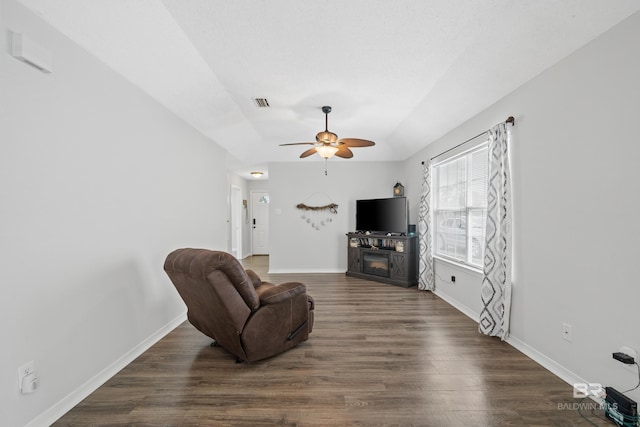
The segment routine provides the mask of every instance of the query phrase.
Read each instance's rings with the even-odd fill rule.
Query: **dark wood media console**
[[[393,236],[353,233],[347,233],[348,249],[348,265],[346,275],[405,287],[415,286],[418,281],[418,259],[417,236]]]

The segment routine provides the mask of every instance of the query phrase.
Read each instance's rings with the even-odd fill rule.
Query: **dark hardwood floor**
[[[572,397],[572,387],[506,343],[478,334],[477,324],[431,293],[347,277],[343,274],[267,275],[267,257],[253,257],[242,262],[271,282],[303,281],[316,302],[314,329],[309,340],[296,348],[270,359],[249,364],[236,364],[234,357],[221,348],[209,347],[211,340],[186,323],[177,328],[60,419],[55,426],[120,425],[161,426],[413,426],[610,426],[595,403],[589,400],[582,402],[583,412],[591,422],[582,418],[577,410],[579,400]]]

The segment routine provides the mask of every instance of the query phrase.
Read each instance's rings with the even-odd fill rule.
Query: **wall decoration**
[[[295,207],[302,211],[301,218],[307,222],[314,229],[319,231],[323,227],[329,225],[333,220],[333,216],[337,214],[338,205],[334,203],[330,203],[325,205],[315,206],[308,205],[304,203],[300,203]]]

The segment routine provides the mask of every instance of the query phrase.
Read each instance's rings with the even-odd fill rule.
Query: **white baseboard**
[[[170,332],[172,331],[187,319],[185,312],[161,328],[104,369],[54,405],[28,423],[27,427],[49,426],[60,418],[101,386],[108,380],[133,361]]]
[[[577,383],[586,383],[587,381],[537,350],[515,337],[511,335],[504,341],[533,360],[570,385]],[[436,292],[433,293],[476,322],[479,322],[479,315],[466,306],[451,298],[448,295]]]
[[[587,381],[579,376],[538,351],[522,341],[510,335],[505,341],[512,346],[541,365],[545,368],[564,381],[572,386],[576,383],[586,383]]]
[[[437,296],[442,299],[446,302],[454,307],[477,323],[479,322],[479,314],[474,312],[473,310],[445,294],[438,292],[436,288],[436,290],[432,292]]]

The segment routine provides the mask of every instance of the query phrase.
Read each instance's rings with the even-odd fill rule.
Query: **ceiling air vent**
[[[268,100],[265,98],[254,98],[253,100],[257,107],[262,108],[269,108],[270,106]]]

